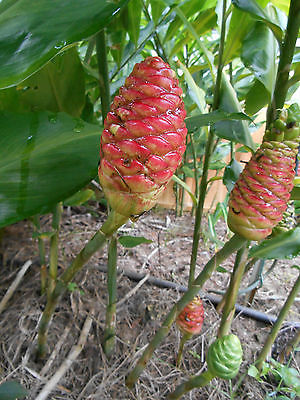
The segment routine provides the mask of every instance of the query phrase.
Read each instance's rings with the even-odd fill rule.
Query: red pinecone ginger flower
[[[238,179],[230,195],[229,203],[228,226],[234,232],[239,234],[249,240],[262,240],[271,234],[273,228],[280,222],[285,211],[290,197],[290,193],[293,187],[293,181],[295,174],[295,166],[297,153],[300,140],[299,119],[299,108],[295,105],[286,110],[283,110],[279,119],[274,122],[271,127],[266,133],[262,144],[259,149],[255,152]]]
[[[183,121],[186,115],[182,98],[182,91],[179,87],[175,72],[160,57],[148,57],[142,62],[135,65],[133,70],[119,91],[119,95],[115,97],[104,123],[104,130],[101,138],[99,174],[99,179],[107,199],[113,209],[119,213],[128,217],[138,215],[154,206],[157,199],[166,186],[181,161],[185,148],[185,142],[187,130]]]
[[[176,323],[182,333],[185,334],[196,335],[200,333],[202,328],[204,317],[204,311],[203,304],[199,296],[196,296],[179,314],[176,319]]]

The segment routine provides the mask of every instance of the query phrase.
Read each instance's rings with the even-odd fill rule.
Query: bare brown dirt
[[[153,242],[130,249],[119,247],[118,267],[121,272],[118,276],[118,295],[117,318],[117,340],[115,353],[109,361],[103,353],[101,343],[105,321],[106,291],[106,275],[100,269],[106,265],[106,250],[94,256],[75,279],[76,285],[61,300],[54,315],[49,332],[47,357],[43,362],[35,360],[37,328],[45,303],[45,297],[40,295],[40,273],[37,242],[32,237],[32,224],[27,220],[5,228],[1,246],[2,261],[0,271],[0,302],[23,264],[29,260],[34,261],[0,317],[0,382],[11,379],[17,380],[29,390],[28,399],[35,399],[52,377],[59,369],[77,343],[87,317],[91,316],[92,322],[84,348],[47,398],[54,400],[90,400],[94,399],[141,400],[162,399],[181,382],[205,368],[205,353],[210,343],[214,340],[221,318],[210,301],[205,301],[205,319],[201,335],[191,339],[186,345],[183,363],[179,369],[175,367],[176,354],[180,338],[178,330],[173,326],[167,338],[156,351],[133,391],[128,390],[125,385],[125,377],[137,360],[148,342],[159,327],[164,316],[181,295],[177,290],[160,288],[144,283],[138,290],[131,292],[138,283],[127,278],[124,271],[133,270],[183,285],[187,283],[193,231],[193,218],[188,214],[178,218],[171,211],[155,210],[143,216],[135,223],[129,222],[121,228],[120,234],[143,236]],[[239,388],[237,381],[253,362],[270,330],[270,326],[243,316],[236,316],[231,330],[240,337],[244,351],[244,359],[239,377],[230,382],[214,379],[209,386],[195,390],[184,396],[185,400],[263,399],[277,387],[267,382],[261,383],[245,375]],[[101,225],[106,216],[91,205],[90,209],[80,207],[64,210],[60,239],[59,269],[60,273]],[[252,307],[264,312],[277,315],[295,281],[297,270],[290,267],[300,263],[299,259],[280,261],[263,282],[263,286],[256,294]],[[203,288],[206,293],[224,292],[229,281],[229,273],[216,272]],[[197,274],[215,252],[215,246],[203,236],[200,242],[197,265]],[[283,329],[273,349],[273,357],[277,355],[294,333],[296,329]],[[288,317],[289,321],[299,321],[299,297],[292,308]],[[225,240],[228,235],[223,221],[216,226],[219,240]],[[49,231],[51,219],[48,215],[41,218],[42,231]],[[232,256],[222,266],[230,272],[234,261]],[[299,369],[300,359],[293,355],[293,366]],[[251,271],[241,285],[246,288]],[[242,295],[238,300],[242,305],[245,299]],[[127,293],[131,293],[128,299],[123,301]],[[272,263],[267,262],[265,272]]]

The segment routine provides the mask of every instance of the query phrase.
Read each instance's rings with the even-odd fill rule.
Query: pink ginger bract
[[[182,91],[175,76],[175,72],[160,57],[148,57],[142,62],[136,65],[112,103],[110,111],[105,119],[100,148],[99,180],[111,207],[120,214],[130,217],[138,215],[154,206],[158,197],[165,188],[181,161],[185,148],[187,130],[183,121],[186,115],[182,98]]]
[[[299,133],[298,114],[293,114],[292,110],[283,110],[279,119],[275,121],[270,130],[266,132],[263,142],[259,149],[255,152],[238,179],[230,195],[229,203],[228,226],[234,232],[239,234],[249,240],[262,240],[271,234],[273,228],[280,222],[287,207],[293,185],[293,181],[295,174],[295,166],[300,138]]]
[[[199,296],[196,296],[179,314],[176,319],[176,323],[182,333],[185,334],[196,335],[200,333],[201,331],[204,319],[204,311],[203,304]]]

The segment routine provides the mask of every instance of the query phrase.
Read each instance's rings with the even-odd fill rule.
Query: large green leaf
[[[283,259],[295,257],[300,254],[300,227],[298,227],[271,239],[267,239],[262,242],[257,246],[252,247],[249,254],[252,257],[267,259]]]
[[[65,47],[92,35],[108,24],[114,13],[128,1],[126,0],[80,0],[51,0],[41,0],[37,1],[27,0],[21,0],[15,1],[5,0],[1,2],[0,13],[0,87],[4,88],[19,83],[41,67]]]
[[[101,131],[99,126],[87,124],[80,120],[63,113],[51,114],[45,112],[35,113],[19,114],[4,112],[0,112],[0,124],[1,128],[0,143],[1,154],[0,161],[0,227],[17,221],[38,213],[48,212],[52,205],[67,198],[86,184],[96,175],[97,168],[99,139]]]
[[[239,55],[242,45],[243,40],[246,35],[251,29],[254,23],[253,17],[251,18],[250,14],[239,9],[235,7],[232,12],[227,36],[223,55],[224,64],[228,63],[234,58]],[[269,0],[258,0],[258,4],[262,7],[266,6]]]
[[[185,121],[187,129],[192,131],[198,129],[199,127],[211,125],[219,121],[232,120],[247,120],[252,121],[250,117],[242,112],[236,113],[228,113],[221,110],[216,110],[209,113],[204,114],[200,114],[190,117],[186,117]]]
[[[222,138],[239,143],[241,143],[254,150],[254,144],[247,124],[245,120],[239,121],[224,120],[216,123],[215,126],[215,130],[217,135]],[[235,92],[225,73],[224,72],[221,85],[220,106],[220,110],[230,113],[240,113],[242,109]]]
[[[276,38],[279,42],[281,41],[283,36],[283,32],[280,26],[273,20],[271,18],[263,8],[259,5],[257,1],[253,0],[232,0],[232,2],[235,6],[244,11],[248,13],[257,20],[261,21],[267,24],[267,25],[273,32]]]
[[[256,22],[250,32],[248,33],[243,42],[242,53],[242,60],[247,68],[251,69],[258,80],[262,82],[262,83],[271,94],[274,88],[276,73],[276,42],[274,36],[265,24],[261,22]]]
[[[246,95],[245,102],[245,110],[247,114],[253,115],[256,113],[269,103],[271,97],[270,93],[265,87],[259,80],[255,79],[254,83],[253,84]]]
[[[9,381],[2,383],[0,386],[0,400],[12,400],[21,399],[25,398],[28,394],[27,390],[21,386],[21,384],[16,381]]]
[[[76,117],[80,116],[85,103],[85,86],[84,75],[82,65],[75,47],[58,55],[37,72],[17,86],[6,89],[0,90],[0,110],[13,111],[19,112],[24,111],[42,111],[46,110],[55,112],[62,111],[66,112]]]

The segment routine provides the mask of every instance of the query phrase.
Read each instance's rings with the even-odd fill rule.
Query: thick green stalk
[[[289,74],[295,47],[298,36],[300,24],[300,0],[291,0],[290,3],[289,13],[287,27],[283,43],[281,47],[280,58],[277,73],[274,91],[272,99],[267,111],[267,127],[276,119],[278,110],[283,108],[289,86]]]
[[[103,340],[102,346],[103,345],[104,352],[108,358],[113,354],[115,345],[115,339],[116,317],[116,304],[117,296],[116,292],[117,272],[117,239],[115,235],[113,235],[110,240],[108,252],[107,284],[108,292],[108,303],[106,309],[106,321]]]
[[[107,59],[106,38],[104,28],[96,35],[96,49],[98,66],[99,74],[99,83],[101,103],[102,117],[103,123],[106,116],[110,109],[110,102],[111,104],[110,98],[109,77]]]
[[[264,362],[274,342],[282,324],[284,320],[287,315],[289,310],[293,303],[300,289],[300,273],[284,305],[281,310],[277,319],[271,330],[270,334],[269,334],[261,352],[258,356],[256,366],[260,371]]]
[[[46,350],[47,333],[50,321],[60,297],[66,292],[68,285],[72,280],[77,272],[83,268],[83,267],[95,252],[101,249],[112,234],[116,232],[120,226],[121,226],[126,222],[128,218],[112,211],[109,215],[107,220],[81,251],[75,258],[57,281],[55,288],[48,300],[39,325],[38,342],[38,349],[37,354],[39,358],[44,357]]]
[[[200,183],[199,196],[195,218],[195,223],[193,237],[192,253],[191,253],[189,277],[189,285],[193,282],[194,278],[200,237],[200,231],[203,213],[204,204],[208,183],[208,170],[214,142],[214,132],[210,128],[206,145],[204,162],[202,175]],[[226,5],[227,1],[223,0],[223,5],[222,20],[220,41],[219,50],[219,59],[214,94],[214,98],[212,108],[212,110],[216,110],[219,107],[223,64],[222,58],[224,49],[225,37],[226,20],[225,16],[226,12]]]
[[[173,323],[178,315],[188,303],[192,301],[204,284],[210,277],[217,267],[233,253],[245,244],[245,239],[238,235],[234,235],[228,242],[226,242],[222,249],[217,252],[209,261],[198,276],[193,282],[186,293],[181,298],[172,308],[162,324],[161,327],[156,333],[151,341],[148,345],[137,364],[128,376],[126,380],[126,384],[131,389],[145,367],[148,361],[157,347],[167,335]]]
[[[179,399],[185,394],[192,390],[192,389],[202,387],[207,385],[214,377],[209,371],[205,371],[199,375],[194,377],[187,381],[179,385],[175,390],[175,391],[168,395],[168,400],[177,400]]]
[[[47,270],[45,253],[45,245],[44,240],[40,237],[38,235],[38,243],[39,255],[41,270],[40,275],[41,273],[41,292],[42,296],[44,294],[46,290],[47,280]],[[40,227],[40,223],[39,216],[35,215],[32,219],[35,229],[36,232],[39,233]]]
[[[237,252],[235,262],[234,269],[231,275],[230,283],[227,291],[225,295],[225,302],[222,314],[222,317],[218,333],[218,338],[229,334],[233,317],[234,317],[236,300],[238,293],[242,277],[243,277],[247,260],[248,251],[245,243]]]
[[[52,217],[52,224],[53,234],[51,237],[50,242],[49,265],[49,270],[47,288],[47,292],[48,298],[54,290],[56,283],[57,276],[58,260],[58,249],[59,235],[60,223],[62,211],[62,202],[55,205]]]

